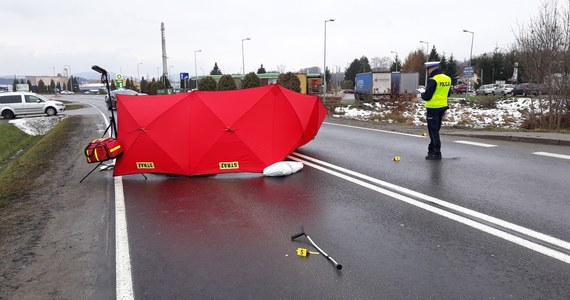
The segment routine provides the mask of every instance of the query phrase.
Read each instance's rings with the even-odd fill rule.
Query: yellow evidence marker
[[[321,254],[318,252],[308,251],[308,249],[304,248],[297,248],[297,255],[300,256],[305,257],[309,255],[310,254]]]
[[[393,161],[400,161],[401,160],[400,156],[395,156],[393,159]]]

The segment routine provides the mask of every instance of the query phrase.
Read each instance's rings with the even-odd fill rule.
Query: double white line
[[[458,222],[487,233],[564,262],[570,265],[570,255],[564,252],[570,252],[570,243],[545,234],[490,216],[405,188],[319,160],[294,152],[288,158],[300,162],[306,165],[388,196]],[[483,224],[482,221],[492,224],[493,226]],[[442,209],[432,205],[433,204],[447,209]],[[532,238],[538,242],[531,241]]]

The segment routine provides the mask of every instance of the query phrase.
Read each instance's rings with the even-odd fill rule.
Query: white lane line
[[[552,157],[557,158],[566,159],[570,160],[570,156],[569,155],[565,155],[553,153],[545,152],[535,152],[532,154],[543,156]]]
[[[119,176],[114,178],[115,186],[115,222],[116,232],[115,236],[116,240],[116,299],[123,299],[127,300],[134,299],[131,270],[131,265],[129,248],[126,217],[124,199],[124,194],[122,181],[122,177]]]
[[[408,136],[420,138],[426,138],[426,136],[417,135],[413,134],[402,133],[398,132],[390,131],[376,129],[361,127],[354,126],[341,124],[332,123],[328,122],[324,122],[324,124],[332,125],[337,126],[347,127],[351,128],[367,130],[380,132],[394,134]]]
[[[116,299],[130,300],[134,299],[134,295],[132,283],[132,275],[128,237],[124,199],[124,192],[123,188],[122,177],[114,177],[115,199],[115,225],[116,255]],[[89,104],[100,112],[104,119],[106,128],[109,126],[109,121],[106,115],[93,105]],[[107,136],[111,136],[111,132],[109,131]],[[113,160],[113,166],[115,161]]]
[[[360,185],[410,204],[427,210],[488,233],[520,245],[527,248],[570,264],[570,256],[563,253],[499,230],[472,220],[432,206],[408,197],[359,180],[355,178],[325,168],[307,161],[310,160],[329,167],[375,183],[382,186],[396,190],[400,193],[406,194],[483,220],[543,241],[565,249],[570,250],[570,243],[535,231],[497,218],[493,217],[429,196],[352,171],[294,152],[293,154],[308,160],[306,160],[289,155],[289,158],[303,163],[330,174]]]
[[[467,141],[459,140],[460,141],[455,141],[455,143],[458,143],[472,145],[482,147],[488,147],[486,148],[493,147],[497,147],[497,145],[481,143]]]

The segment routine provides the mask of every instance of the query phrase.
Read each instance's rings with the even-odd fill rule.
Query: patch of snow
[[[495,127],[510,128],[519,128],[523,121],[523,111],[528,111],[539,105],[534,99],[522,98],[511,98],[497,101],[495,109],[485,109],[466,106],[458,102],[449,102],[449,109],[444,117],[443,126],[453,126],[457,125],[466,127],[477,128]],[[377,102],[375,103],[365,103],[366,109],[358,109],[350,106],[346,107],[337,107],[334,113],[343,115],[347,117],[365,120],[372,119],[381,119],[390,122],[394,122],[387,117],[390,111]],[[423,126],[427,125],[426,121],[424,103],[423,101],[413,102],[411,109],[403,113],[403,117],[411,119],[412,123],[417,126]]]
[[[22,131],[29,135],[35,136],[40,135],[44,135],[48,132],[60,122],[66,116],[58,116],[60,115],[48,117],[44,116],[42,117],[22,118],[20,119],[10,120],[9,123],[13,124]]]

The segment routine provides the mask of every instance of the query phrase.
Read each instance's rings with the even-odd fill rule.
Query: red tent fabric
[[[150,172],[185,175],[189,176],[193,175],[235,172],[262,172],[264,168],[276,162],[284,160],[286,156],[315,137],[326,115],[326,109],[317,96],[307,96],[289,90],[278,85],[272,85],[258,88],[216,92],[198,91],[181,94],[153,96],[135,96],[117,95],[117,110],[118,140],[124,150],[123,155],[117,159],[114,171],[115,176]]]

